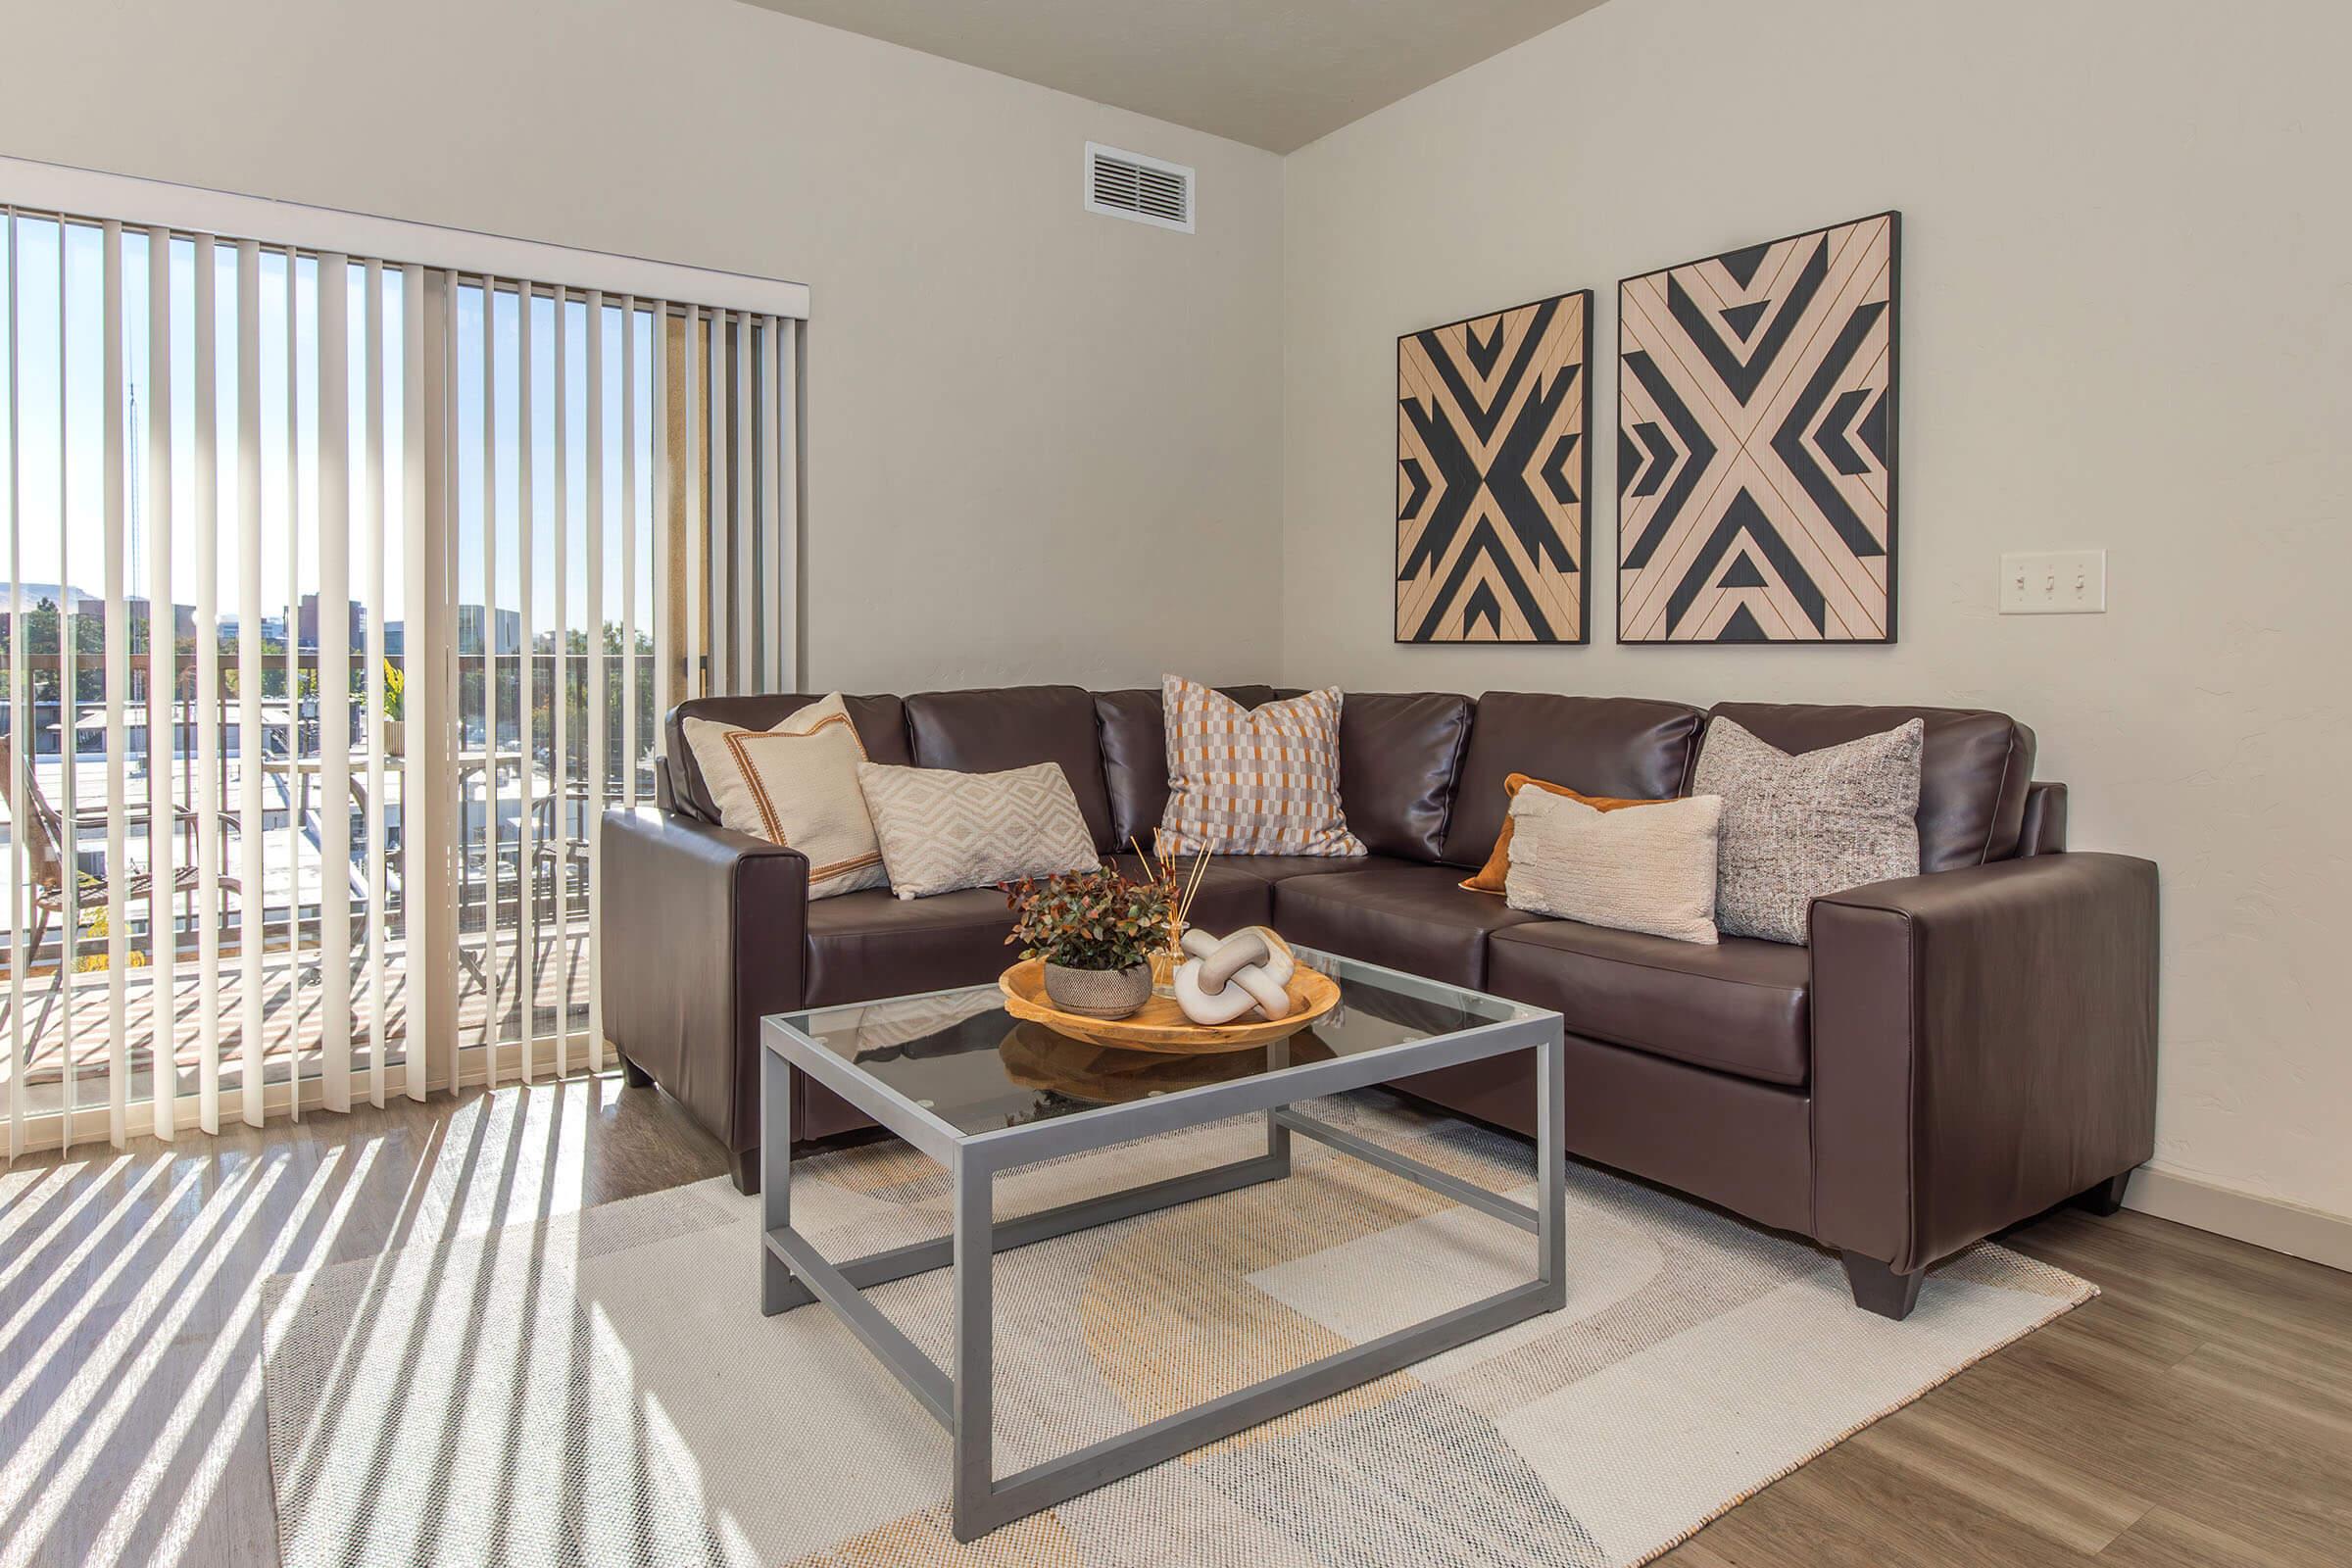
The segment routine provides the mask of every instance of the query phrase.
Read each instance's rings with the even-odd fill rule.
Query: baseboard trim
[[[2124,1203],[2130,1208],[2346,1271],[2352,1271],[2352,1219],[2207,1182],[2157,1165],[2141,1167],[2132,1178]]]

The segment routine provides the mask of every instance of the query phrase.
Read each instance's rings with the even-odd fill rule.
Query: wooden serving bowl
[[[1044,1024],[1061,1035],[1095,1045],[1176,1054],[1195,1054],[1238,1051],[1288,1038],[1330,1012],[1340,1000],[1340,988],[1334,980],[1300,962],[1287,984],[1294,1009],[1280,1020],[1248,1019],[1221,1026],[1202,1026],[1188,1018],[1173,999],[1154,996],[1136,1013],[1122,1019],[1104,1020],[1063,1011],[1053,1004],[1045,991],[1042,960],[1030,959],[1015,964],[999,978],[1007,1012],[1020,1019]]]
[[[1046,1024],[1024,1020],[1015,1024],[998,1048],[1009,1080],[1022,1087],[1052,1092],[1082,1102],[1102,1104],[1121,1103],[1252,1075],[1264,1070],[1264,1062],[1242,1051],[1181,1054],[1103,1046],[1063,1037]],[[1291,1063],[1329,1059],[1332,1052],[1311,1036],[1292,1047]]]

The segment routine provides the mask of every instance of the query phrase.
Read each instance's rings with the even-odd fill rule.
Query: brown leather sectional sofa
[[[1504,775],[1520,770],[1596,794],[1641,798],[1685,792],[1710,712],[1666,701],[1557,696],[1348,693],[1341,732],[1342,790],[1348,823],[1372,853],[1361,860],[1241,857],[1212,861],[1196,915],[1210,930],[1266,921],[1297,941],[1558,1009],[1567,1025],[1569,1149],[1840,1250],[1858,1303],[1895,1318],[1909,1312],[1927,1264],[2070,1198],[2111,1210],[2130,1172],[2152,1153],[2158,931],[2156,866],[2122,855],[2065,853],[2066,787],[2033,781],[2034,733],[2005,715],[1982,710],[1726,704],[1713,710],[1786,750],[1804,751],[1925,719],[1920,875],[1817,900],[1808,949],[1730,937],[1712,948],[1536,917],[1455,885],[1488,855],[1505,814]],[[757,1026],[762,1014],[992,980],[1008,960],[1004,900],[990,888],[903,903],[878,890],[808,903],[800,854],[721,827],[679,730],[686,714],[765,728],[811,698],[767,696],[692,700],[668,716],[670,775],[660,807],[608,813],[603,826],[603,1016],[635,1083],[659,1082],[726,1144],[748,1191],[758,1143]],[[973,771],[1060,762],[1104,852],[1150,837],[1167,794],[1159,693],[1031,687],[848,700],[873,760]],[[1512,1059],[1407,1080],[1401,1089],[1525,1133],[1531,1066]],[[850,1107],[805,1080],[802,1126],[812,1139],[863,1125]],[[1252,707],[1278,694],[1265,686],[1228,689]]]

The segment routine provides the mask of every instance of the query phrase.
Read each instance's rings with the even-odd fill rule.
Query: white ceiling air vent
[[[1086,146],[1084,206],[1087,211],[1188,232],[1195,230],[1195,171],[1191,168],[1090,142]]]

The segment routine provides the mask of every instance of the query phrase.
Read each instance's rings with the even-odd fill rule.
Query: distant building
[[[317,648],[319,644],[319,596],[314,592],[302,596],[299,609],[298,628],[300,647]],[[348,645],[357,650],[365,646],[366,619],[365,607],[357,602],[348,602]]]
[[[493,651],[500,655],[518,655],[522,650],[521,619],[517,611],[500,609],[495,618],[496,640]],[[461,650],[477,651],[481,648],[482,606],[461,604],[458,608],[458,645]]]

